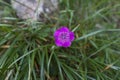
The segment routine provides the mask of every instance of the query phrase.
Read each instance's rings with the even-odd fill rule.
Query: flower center
[[[67,38],[66,34],[62,33],[64,34],[61,34],[61,38],[64,39],[66,39]]]
[[[65,32],[62,32],[59,37],[59,39],[63,42],[64,42],[69,40],[69,33]]]

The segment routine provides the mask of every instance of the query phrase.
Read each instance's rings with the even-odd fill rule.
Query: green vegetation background
[[[120,0],[60,0],[60,4],[59,15],[55,17],[47,22],[35,22],[28,20],[22,20],[18,19],[15,12],[12,8],[10,4],[3,1],[5,0],[0,0],[0,80],[120,80]],[[71,47],[67,48],[57,47],[54,42],[53,34],[56,29],[61,26],[68,26],[75,34],[76,38],[74,42],[72,43]]]

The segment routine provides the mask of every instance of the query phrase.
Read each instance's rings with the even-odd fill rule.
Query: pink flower
[[[73,41],[75,37],[74,38],[74,33],[69,30],[68,28],[63,26],[64,27],[62,27],[58,29],[54,32],[55,44],[60,47],[67,47],[71,46],[71,42]]]

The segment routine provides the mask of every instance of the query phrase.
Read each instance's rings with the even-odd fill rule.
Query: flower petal
[[[57,30],[54,32],[54,38],[58,37],[58,36],[61,32]]]
[[[66,42],[61,46],[66,47],[70,47],[71,46],[71,42],[69,41],[67,42]]]
[[[58,35],[62,32],[69,32],[69,29],[68,28],[63,26],[64,27],[62,27],[58,29],[54,32],[54,37],[58,37]]]
[[[63,26],[57,30],[60,30],[58,31],[65,32],[69,32],[69,29],[67,27]]]
[[[58,47],[62,46],[61,40],[60,42],[57,38],[55,41],[56,46],[60,46]]]
[[[73,32],[70,32],[70,41],[73,41],[75,39],[74,34]]]

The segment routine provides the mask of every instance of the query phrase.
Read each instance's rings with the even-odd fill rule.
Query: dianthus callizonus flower
[[[71,31],[66,27],[62,27],[58,29],[54,32],[55,44],[60,47],[67,47],[71,46],[71,42],[73,41],[75,37],[74,38],[74,33]]]

